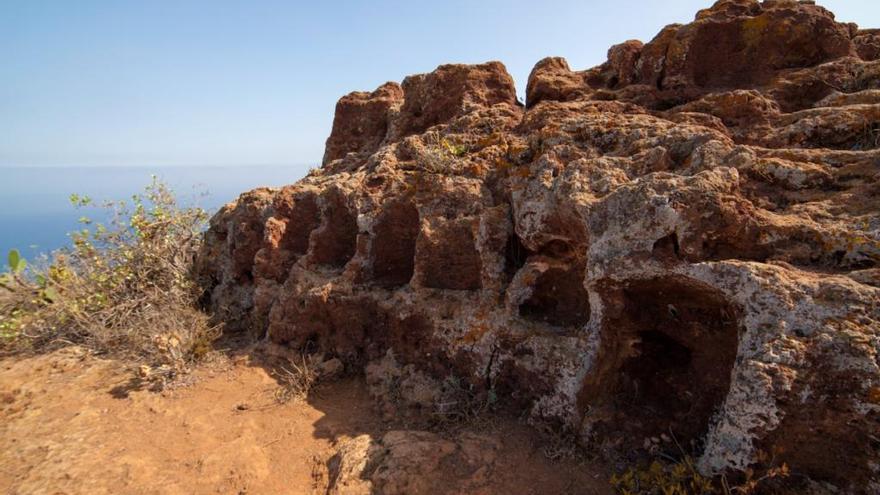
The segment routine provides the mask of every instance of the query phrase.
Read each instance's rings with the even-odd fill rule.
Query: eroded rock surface
[[[496,438],[468,433],[461,434],[453,439],[445,439],[436,434],[424,431],[393,430],[376,439],[366,434],[341,443],[337,452],[326,464],[318,466],[316,477],[326,485],[328,495],[367,495],[375,493],[390,495],[404,495],[418,493],[478,493],[492,481],[494,465],[501,448]]]
[[[835,21],[832,13],[810,2],[721,0],[686,25],[667,26],[649,43],[630,41],[611,48],[606,64],[577,73],[561,58],[544,59],[531,72],[525,107],[518,105],[512,80],[500,63],[448,66],[340,100],[323,167],[297,183],[278,190],[257,189],[226,206],[213,218],[198,265],[208,304],[219,319],[280,344],[320,352],[353,366],[398,367],[373,380],[381,393],[418,408],[441,408],[443,384],[452,381],[578,437],[584,446],[632,452],[646,437],[670,431],[697,450],[702,471],[743,470],[758,461],[760,451],[774,452],[798,474],[854,491],[880,491],[880,95],[878,33]]]

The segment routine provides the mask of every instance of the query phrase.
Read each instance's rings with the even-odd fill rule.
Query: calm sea
[[[261,186],[277,187],[292,183],[306,174],[307,166],[292,166],[174,167],[142,168],[136,167],[0,167],[0,270],[5,265],[6,253],[16,247],[28,258],[69,245],[68,232],[81,228],[78,219],[85,216],[97,219],[101,214],[98,209],[76,210],[68,200],[72,193],[89,196],[96,201],[129,199],[131,195],[142,191],[154,174],[171,187],[181,202],[188,205],[194,204],[213,212],[245,191]]]

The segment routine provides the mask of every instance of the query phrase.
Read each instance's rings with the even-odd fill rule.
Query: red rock
[[[857,35],[852,39],[857,53],[862,60],[869,61],[877,60],[880,56],[880,30],[873,29],[867,30],[859,31]]]
[[[490,107],[497,104],[516,106],[517,100],[514,82],[501,62],[490,62],[471,66],[459,64],[442,65],[431,73],[407,77],[403,82],[405,97],[398,119],[395,125],[394,138],[398,139],[411,134],[420,133],[435,125],[446,123],[452,119],[481,107]]]
[[[616,445],[626,452],[640,452],[644,439],[673,431],[684,446],[696,441],[699,468],[705,473],[744,470],[760,462],[759,451],[782,450],[776,457],[802,476],[792,484],[827,483],[847,493],[876,492],[880,487],[876,432],[880,430],[880,408],[874,390],[880,381],[880,293],[877,274],[880,249],[880,61],[876,60],[874,32],[835,22],[832,13],[809,2],[726,0],[698,13],[694,23],[666,27],[648,44],[631,41],[612,47],[605,65],[573,72],[562,58],[543,59],[533,69],[527,88],[528,109],[518,106],[513,82],[500,63],[445,66],[369,93],[353,93],[340,101],[322,169],[282,190],[260,189],[243,195],[213,218],[196,267],[209,307],[232,331],[249,329],[277,344],[320,352],[354,370],[364,366],[376,397],[396,396],[388,411],[401,406],[435,412],[451,380],[480,397],[495,397],[505,405],[577,438],[587,448]]]
[[[608,63],[615,72],[608,84],[612,89],[619,86],[625,86],[637,82],[636,67],[641,55],[644,44],[637,40],[629,40],[627,42],[613,46],[608,51]]]
[[[567,101],[589,95],[592,91],[586,86],[583,76],[571,71],[565,59],[558,57],[548,57],[538,62],[533,69],[529,77],[526,92],[526,105],[531,107],[543,100]]]
[[[403,99],[403,89],[396,83],[388,82],[371,93],[361,92],[353,92],[340,99],[336,106],[333,128],[325,146],[323,164],[342,157],[349,153],[371,153],[376,151],[387,135],[393,111],[399,107]]]

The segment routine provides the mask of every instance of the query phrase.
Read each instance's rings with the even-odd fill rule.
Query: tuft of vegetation
[[[283,404],[292,401],[301,401],[306,399],[318,380],[318,375],[314,361],[314,357],[303,354],[297,363],[295,359],[287,359],[287,366],[277,366],[273,373],[280,386],[275,390],[275,398],[278,403]]]
[[[746,495],[759,493],[759,488],[787,478],[791,474],[786,463],[777,464],[763,452],[759,452],[758,463],[769,466],[760,475],[754,469],[748,469],[738,477],[738,482],[732,484],[725,475],[710,477],[702,475],[696,468],[693,458],[687,454],[677,459],[665,456],[646,465],[631,467],[621,473],[614,474],[609,482],[617,494],[624,495]]]
[[[209,325],[207,316],[196,308],[198,293],[190,271],[207,221],[207,213],[200,208],[180,206],[169,188],[154,177],[143,193],[134,195],[131,200],[108,203],[101,206],[109,214],[107,223],[94,223],[84,216],[80,221],[85,228],[71,234],[72,246],[55,252],[29,266],[17,250],[9,253],[7,272],[0,276],[0,353],[50,350],[59,346],[73,344],[142,364],[141,373],[146,378],[157,376],[164,380],[185,370],[190,363],[204,356],[219,333],[218,328]],[[90,198],[72,194],[70,200],[77,209],[94,206]]]
[[[490,387],[488,391],[480,391],[471,383],[454,375],[448,375],[440,384],[439,390],[440,398],[436,404],[433,413],[434,419],[441,423],[467,423],[476,421],[481,415],[497,406],[498,398],[494,387]]]
[[[421,149],[417,162],[417,167],[420,171],[436,174],[450,174],[455,172],[457,161],[467,155],[468,151],[468,146],[461,143],[454,142],[445,137],[441,137],[439,133],[434,132],[430,132],[425,135],[424,141],[425,147]]]
[[[617,493],[624,495],[656,494],[661,495],[704,495],[720,493],[716,488],[713,480],[700,474],[696,469],[692,458],[686,457],[677,462],[666,462],[654,461],[644,468],[631,468],[620,474],[612,475],[611,484]]]
[[[454,143],[445,138],[443,138],[440,143],[443,149],[450,155],[454,157],[459,158],[464,157],[468,152],[468,146],[464,144]]]
[[[866,122],[852,147],[853,150],[870,150],[880,147],[880,123],[874,122],[872,123]]]

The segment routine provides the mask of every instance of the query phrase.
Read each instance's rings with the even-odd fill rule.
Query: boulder
[[[343,157],[350,153],[364,153],[372,154],[385,139],[389,129],[389,125],[393,118],[393,112],[399,108],[403,101],[403,90],[399,84],[390,81],[370,93],[364,92],[353,92],[340,99],[336,106],[333,127],[325,146],[324,163]]]
[[[326,485],[325,493],[332,495],[366,495],[378,493],[389,495],[403,495],[421,493],[477,493],[492,481],[491,475],[500,446],[492,437],[467,433],[461,434],[452,439],[444,439],[436,434],[424,431],[392,430],[377,438],[364,434],[342,443],[332,457],[324,463],[318,465],[315,471],[319,485]]]

